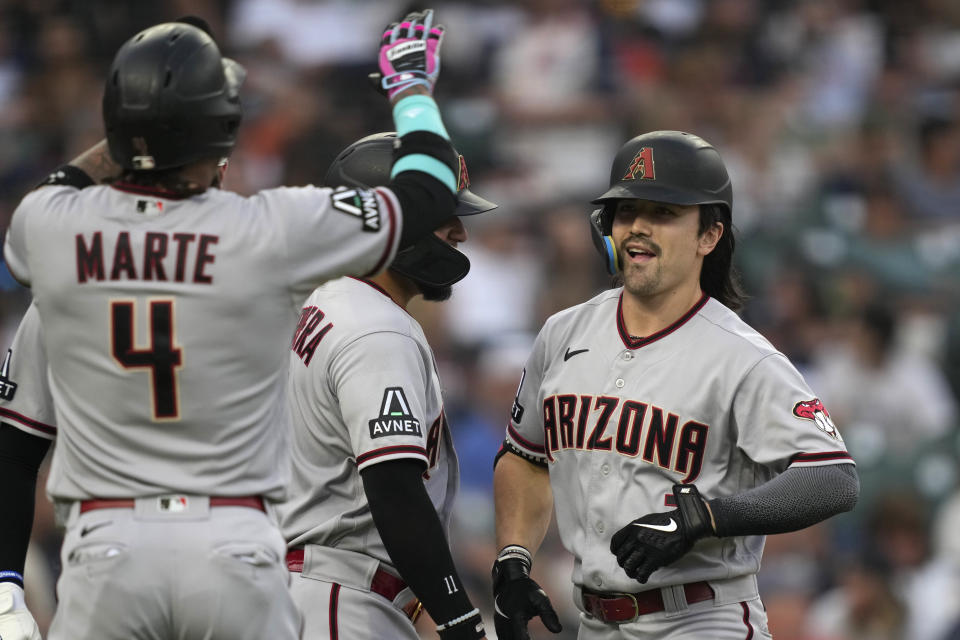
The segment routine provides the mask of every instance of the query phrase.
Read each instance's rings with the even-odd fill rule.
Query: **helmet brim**
[[[668,188],[652,184],[647,185],[615,185],[596,199],[592,200],[590,204],[606,204],[612,201],[624,199],[640,199],[684,206],[688,206],[700,204],[723,203],[722,199],[705,198],[703,193],[694,193]]]
[[[456,209],[454,213],[458,216],[463,216],[474,215],[482,213],[498,208],[498,205],[475,194],[468,188],[466,188],[459,192],[459,201]]]

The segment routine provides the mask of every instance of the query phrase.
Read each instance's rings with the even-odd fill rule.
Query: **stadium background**
[[[960,42],[960,2],[945,0],[595,0],[436,1],[432,5],[448,29],[437,96],[455,143],[467,159],[475,192],[501,204],[497,212],[468,220],[471,273],[445,305],[414,305],[434,347],[446,387],[446,406],[463,466],[462,491],[451,540],[460,566],[490,622],[489,569],[493,560],[491,465],[531,339],[548,314],[591,297],[608,284],[587,235],[588,200],[605,189],[610,161],[621,142],[643,131],[662,128],[694,131],[720,148],[733,177],[739,268],[751,298],[743,315],[796,363],[832,414],[859,466],[863,494],[855,512],[802,532],[769,538],[759,581],[777,640],[941,640],[960,637]],[[380,28],[412,6],[407,1],[187,0],[151,3],[98,0],[0,0],[0,226],[4,229],[19,198],[46,173],[101,138],[100,102],[103,75],[118,44],[144,26],[192,12],[210,21],[224,51],[246,65],[245,118],[226,186],[244,194],[275,185],[318,182],[337,151],[361,136],[391,127],[387,104],[365,84]],[[29,601],[43,629],[53,613],[59,539],[42,487],[26,575]],[[536,561],[535,573],[563,613],[566,639],[577,637],[569,586],[570,559],[551,532]],[[0,273],[0,334],[8,345],[30,294]],[[537,638],[549,635],[535,622]],[[423,637],[435,637],[423,621]]]

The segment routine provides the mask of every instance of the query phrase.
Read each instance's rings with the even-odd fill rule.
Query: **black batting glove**
[[[708,510],[696,487],[692,485],[677,484],[672,488],[679,508],[666,512],[649,514],[634,520],[613,535],[610,546],[612,552],[629,577],[645,584],[653,572],[678,560],[689,551],[697,540],[708,535],[715,535]]]
[[[501,550],[493,567],[494,618],[496,634],[499,640],[529,640],[530,636],[526,626],[531,618],[539,616],[545,627],[554,634],[563,630],[557,615],[544,591],[529,575],[532,564],[532,557],[528,550],[518,545],[510,545]]]

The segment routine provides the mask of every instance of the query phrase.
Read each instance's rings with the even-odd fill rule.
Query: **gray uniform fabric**
[[[362,220],[333,208],[331,190],[307,187],[268,190],[250,198],[214,189],[188,199],[170,200],[103,186],[83,189],[49,186],[28,194],[16,211],[7,234],[5,255],[13,275],[31,284],[42,323],[59,436],[47,491],[55,498],[134,497],[173,491],[201,495],[281,495],[288,471],[284,453],[286,346],[301,301],[321,281],[348,273],[364,274],[386,262],[395,247],[400,225],[388,223],[399,212],[387,189],[377,198],[383,224],[377,232],[365,232]],[[116,359],[117,321],[129,323],[129,348],[144,353],[166,339],[180,362],[154,368]],[[172,336],[152,335],[167,309],[172,307]],[[158,376],[171,374],[173,384],[162,388]]]
[[[282,497],[289,478],[289,419],[285,404],[288,344],[302,300],[319,283],[346,273],[364,274],[384,268],[394,256],[400,231],[400,212],[395,197],[385,188],[370,194],[366,219],[337,208],[331,190],[311,187],[272,189],[247,198],[215,189],[183,200],[121,187],[44,187],[28,195],[15,213],[6,238],[6,256],[13,275],[32,286],[35,302],[17,336],[10,372],[18,386],[15,396],[0,405],[11,425],[57,440],[47,491],[66,518],[58,608],[49,640],[199,637],[218,639],[298,638],[300,620],[287,591],[289,576],[283,564],[284,545],[269,501]],[[208,496],[262,496],[268,500],[266,512],[250,507],[209,506]],[[135,509],[106,508],[79,513],[80,501],[98,498],[136,499]]]
[[[4,359],[4,364],[0,370],[0,419],[32,435],[50,440],[56,438],[55,411],[47,379],[47,359],[42,344],[42,332],[39,315],[35,304],[31,304],[25,313]]]
[[[526,366],[505,437],[527,455],[547,461],[559,529],[564,545],[575,557],[573,584],[598,592],[631,592],[707,580],[716,592],[715,605],[737,605],[757,597],[755,578],[764,544],[764,536],[702,539],[678,562],[654,572],[645,587],[627,577],[609,549],[611,535],[639,515],[671,510],[674,483],[695,483],[704,499],[732,496],[758,486],[791,467],[853,463],[827,412],[788,360],[726,307],[705,296],[673,325],[639,341],[626,334],[620,309],[621,289],[614,289],[551,317],[542,328]]]
[[[302,573],[293,574],[293,591],[304,613],[306,638],[328,637],[308,631],[328,629],[331,616],[341,625],[341,637],[378,639],[409,636],[414,630],[403,616],[338,615],[328,606],[331,582],[361,593],[347,595],[341,602],[384,599],[369,592],[370,580],[378,567],[396,574],[374,523],[359,472],[369,465],[399,458],[421,459],[425,464],[424,483],[442,524],[447,527],[459,481],[458,463],[443,410],[440,384],[432,352],[420,326],[406,311],[372,283],[349,277],[324,284],[308,298],[291,346],[289,398],[293,425],[293,477],[287,501],[279,506],[282,530],[290,547],[305,547],[307,562]],[[397,596],[400,607],[413,594]]]

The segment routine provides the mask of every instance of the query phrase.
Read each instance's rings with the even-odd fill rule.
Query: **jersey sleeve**
[[[322,282],[346,275],[366,277],[380,272],[391,263],[398,247],[402,223],[400,205],[394,194],[384,187],[369,190],[345,188],[334,189],[309,187],[282,187],[263,191],[258,194],[270,212],[271,218],[282,224],[286,256],[291,274],[293,290],[305,296]]]
[[[521,375],[516,397],[514,401],[506,430],[506,441],[525,456],[535,461],[546,462],[547,458],[544,443],[543,417],[541,395],[541,384],[544,378],[545,356],[545,342],[544,331],[541,331],[536,340]]]
[[[402,458],[414,458],[428,465],[427,440],[430,417],[425,415],[427,389],[432,365],[415,340],[401,333],[384,331],[366,335],[352,342],[334,359],[330,369],[330,382],[338,400],[343,421],[350,431],[349,437],[359,472],[371,464]]]
[[[34,256],[38,262],[38,268],[43,269],[44,252],[42,247],[36,247],[37,239],[42,239],[44,230],[57,224],[57,216],[73,212],[76,206],[75,197],[81,191],[73,185],[48,184],[30,192],[23,198],[11,217],[4,243],[4,259],[13,277],[23,285],[30,286],[32,280],[31,267],[31,260]]]
[[[27,195],[18,206],[11,218],[6,234],[4,245],[4,259],[11,274],[17,281],[26,286],[31,283],[29,268],[27,234],[27,224],[36,200],[40,191],[34,191]]]
[[[56,437],[55,414],[47,376],[47,361],[42,341],[40,318],[36,306],[32,304],[21,321],[11,346],[6,352],[0,372],[0,420],[33,435],[52,440]]]
[[[740,384],[733,403],[733,418],[737,431],[737,444],[753,461],[770,467],[779,472],[790,466],[811,466],[844,463],[853,463],[840,434],[823,404],[812,392],[800,374],[782,354],[771,354],[763,358],[749,371]]]

